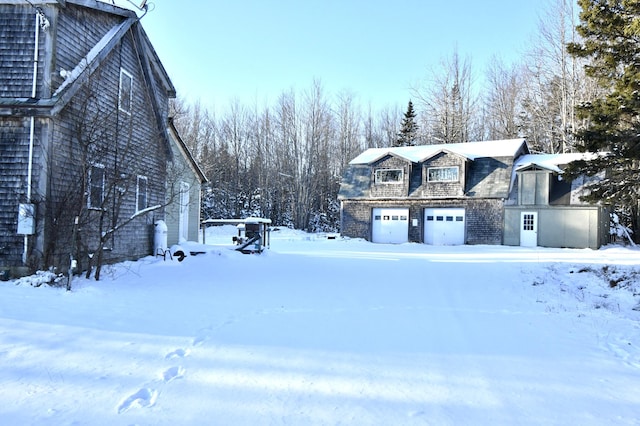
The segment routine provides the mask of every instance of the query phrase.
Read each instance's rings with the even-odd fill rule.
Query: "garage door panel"
[[[425,244],[438,245],[460,245],[464,244],[465,236],[465,210],[461,208],[430,208],[424,210],[424,240]]]
[[[409,212],[407,208],[373,208],[372,235],[372,241],[378,243],[404,243],[408,241],[408,216]]]

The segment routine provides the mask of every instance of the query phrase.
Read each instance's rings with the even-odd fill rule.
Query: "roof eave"
[[[23,117],[27,116],[42,117],[47,117],[52,115],[51,111],[55,103],[55,99],[43,99],[21,98],[0,98],[0,117]]]
[[[193,156],[190,150],[185,143],[181,137],[175,125],[173,118],[169,118],[169,129],[173,137],[184,157],[186,158],[195,174],[197,175],[199,179],[201,184],[208,183],[209,181],[206,176]]]
[[[173,98],[177,97],[177,92],[168,74],[151,42],[142,25],[137,25],[137,26],[143,46],[148,54],[149,60],[154,69],[161,78],[163,85],[168,97]]]

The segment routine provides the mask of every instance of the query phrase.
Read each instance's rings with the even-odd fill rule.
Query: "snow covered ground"
[[[283,230],[272,234],[271,249],[262,255],[243,255],[228,249],[235,228],[227,226],[209,229],[207,241],[215,243],[209,253],[171,262],[151,257],[107,268],[103,281],[75,279],[72,292],[48,286],[32,287],[27,280],[0,283],[0,423],[10,425],[437,425],[639,424],[640,420],[640,311],[640,250],[609,246],[599,251],[491,246],[434,247],[418,244],[383,245]]]

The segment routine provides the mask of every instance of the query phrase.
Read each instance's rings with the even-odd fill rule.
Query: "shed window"
[[[133,77],[130,73],[125,70],[121,68],[120,72],[119,91],[119,109],[127,114],[131,114],[132,106]]]
[[[403,179],[403,169],[379,169],[375,171],[375,182],[378,184],[395,184],[402,183]]]
[[[136,198],[137,202],[136,209],[138,211],[145,210],[148,206],[147,200],[148,186],[148,180],[146,176],[137,176]]]
[[[89,167],[87,179],[88,188],[87,195],[87,207],[90,209],[100,209],[104,200],[105,169],[103,164],[94,164]]]
[[[428,182],[457,182],[459,179],[458,173],[459,174],[457,165],[454,167],[435,167],[427,169],[427,178]]]

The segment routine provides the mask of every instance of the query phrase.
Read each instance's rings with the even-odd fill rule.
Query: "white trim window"
[[[433,167],[427,169],[427,182],[459,182],[459,169],[456,165],[452,167]]]
[[[138,212],[143,210],[148,207],[148,178],[145,176],[139,175],[137,176],[136,195],[136,211]]]
[[[403,183],[404,173],[403,169],[376,169],[375,172],[375,184],[399,184]]]
[[[120,69],[119,90],[119,110],[128,114],[131,114],[132,110],[132,106],[133,78],[132,74],[122,68]]]
[[[87,179],[87,208],[92,209],[101,209],[104,199],[105,173],[105,166],[101,164],[93,164],[88,168]]]

